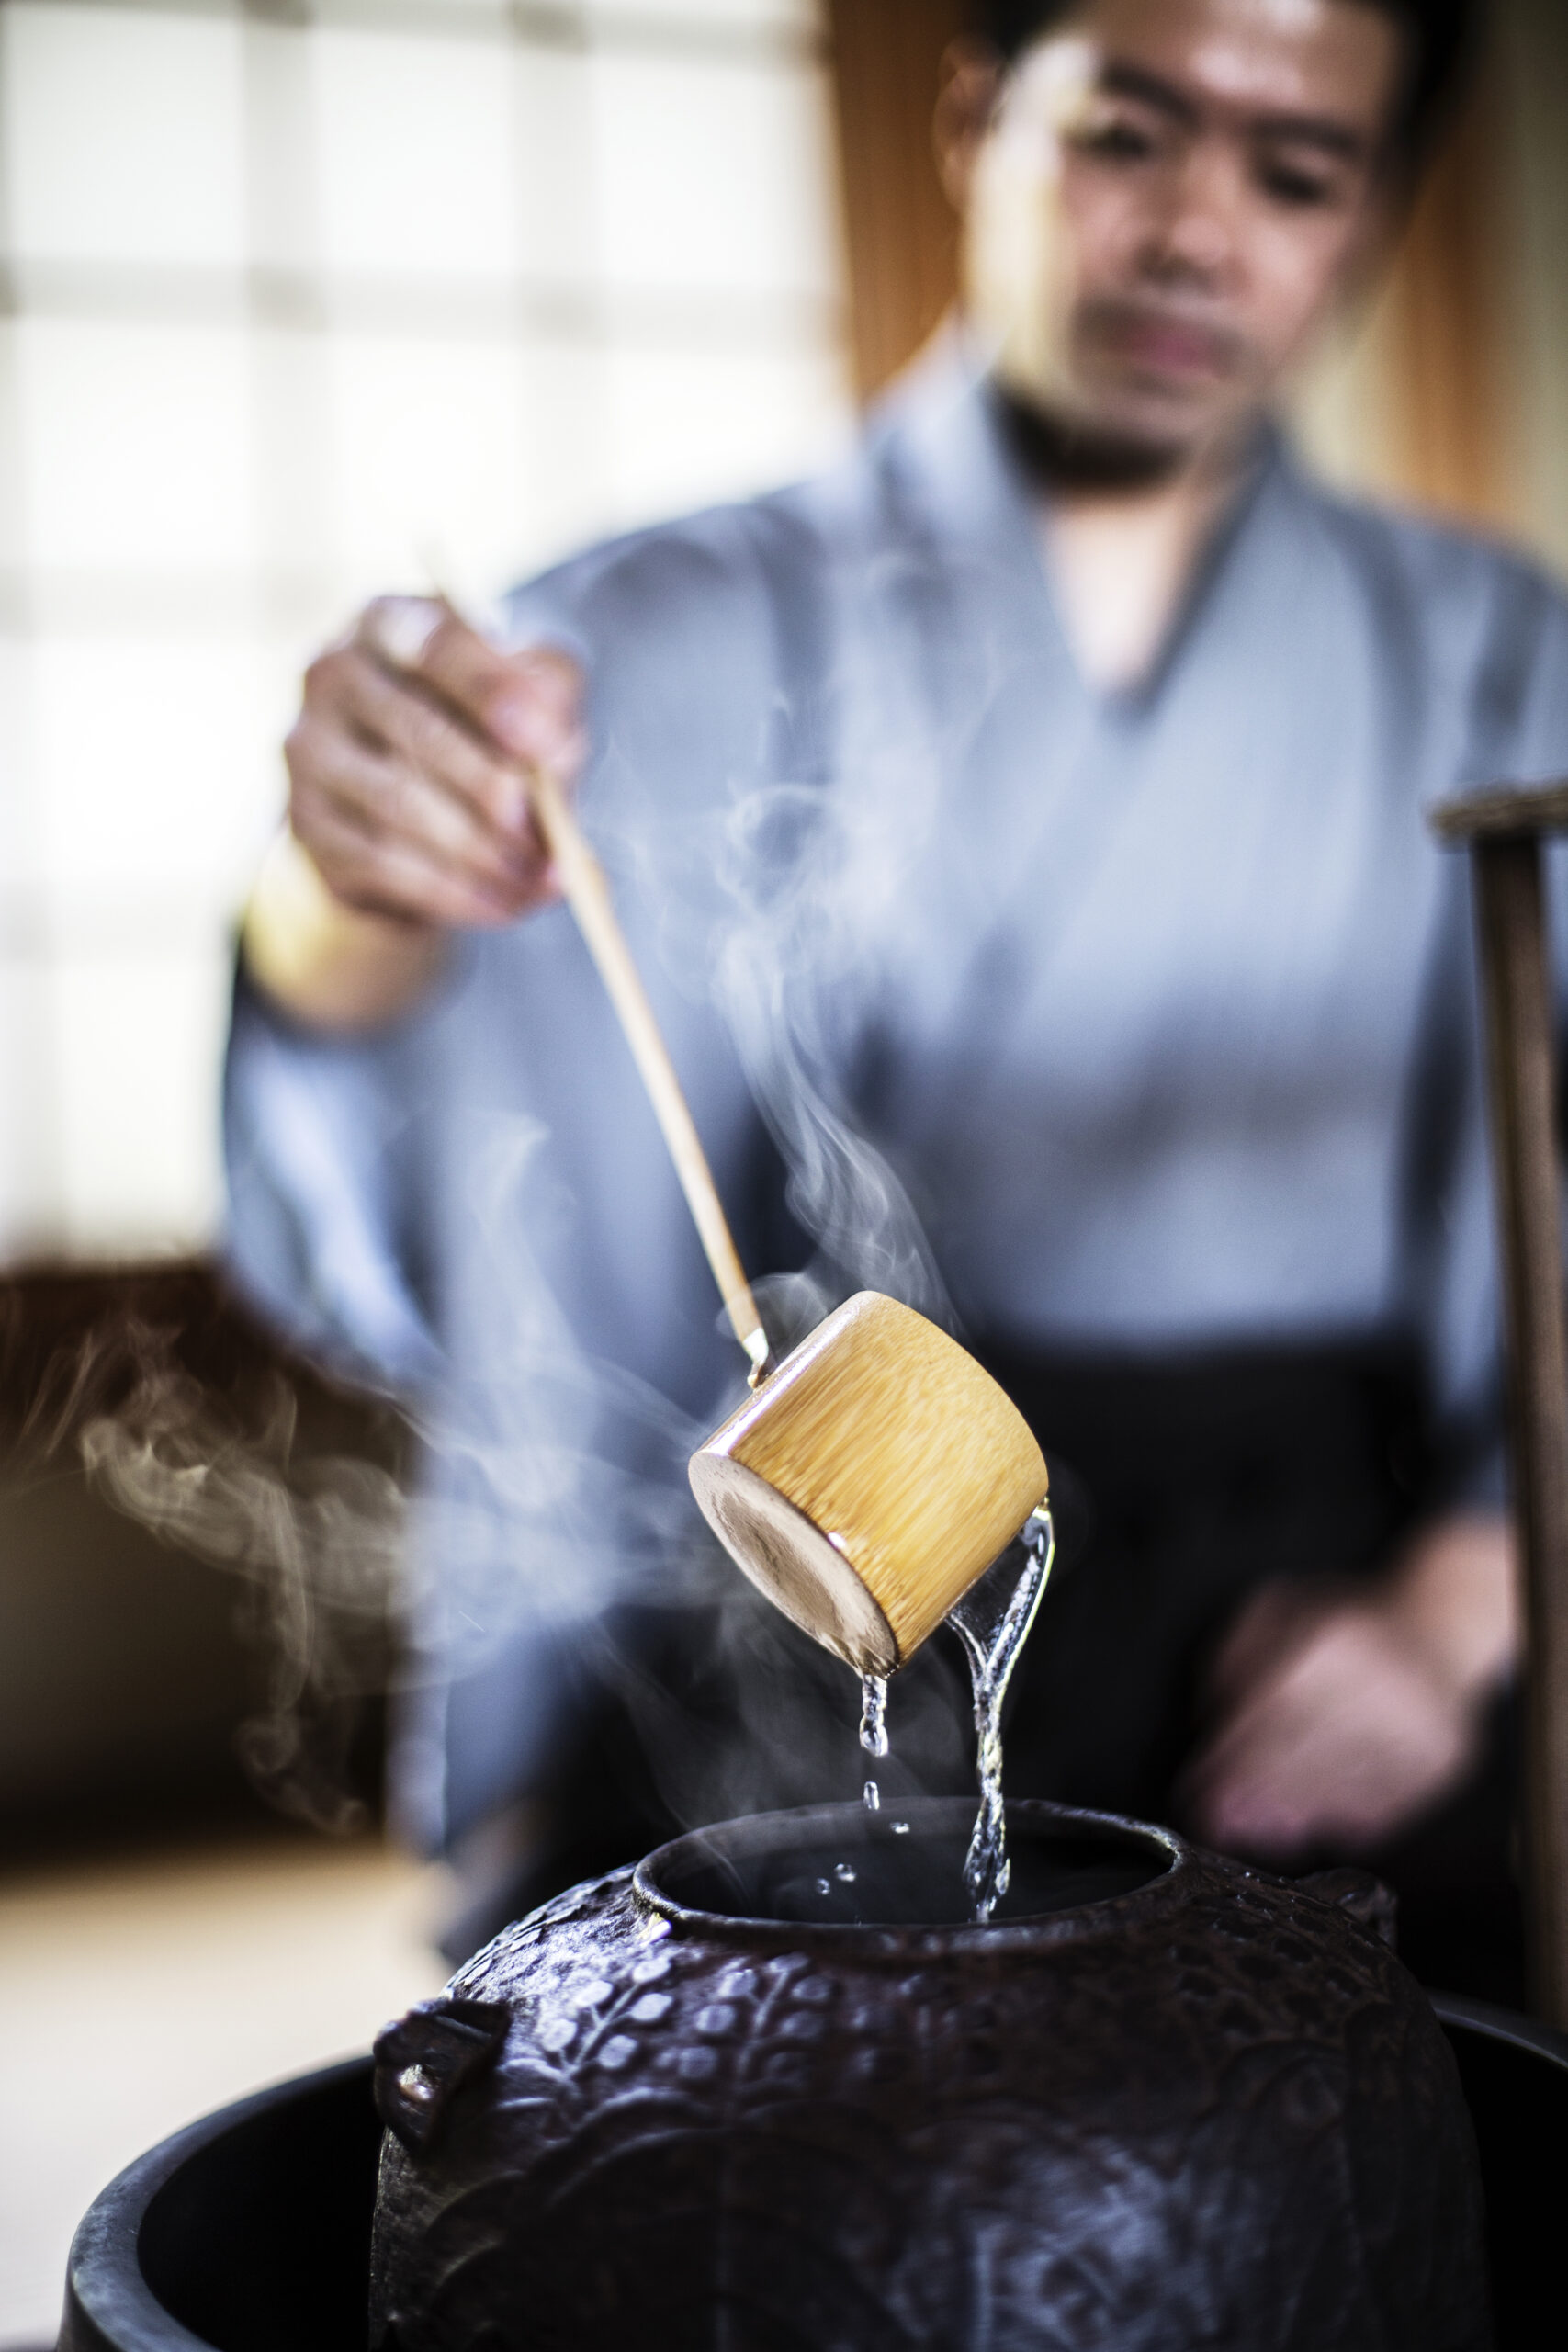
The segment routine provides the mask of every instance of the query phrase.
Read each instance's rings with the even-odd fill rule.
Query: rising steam
[[[54,1356],[39,1383],[17,1446],[19,1462],[52,1463],[74,1450],[91,1484],[114,1506],[172,1546],[231,1572],[241,1582],[245,1626],[265,1665],[261,1709],[240,1731],[241,1759],[258,1788],[282,1809],[334,1830],[352,1826],[363,1811],[344,1787],[345,1705],[386,1688],[408,1502],[396,1466],[355,1452],[324,1453],[301,1431],[300,1389],[282,1369],[271,1368],[226,1383],[200,1377],[181,1361],[178,1333],[136,1311],[124,1312]],[[360,1414],[362,1448],[370,1416]]]
[[[590,1355],[568,1323],[529,1239],[558,1204],[561,1182],[536,1122],[497,1116],[468,1162],[467,1213],[480,1235],[488,1347],[479,1362],[454,1361],[428,1396],[404,1399],[419,1472],[300,1449],[299,1404],[283,1376],[237,1415],[140,1333],[130,1378],[111,1408],[75,1417],[86,1473],[114,1505],[176,1545],[237,1575],[253,1597],[268,1658],[267,1706],[247,1734],[246,1758],[262,1785],[297,1810],[333,1819],[333,1792],[311,1779],[302,1726],[322,1703],[397,1679],[406,1696],[480,1672],[502,1649],[573,1661],[625,1708],[671,1812],[685,1822],[824,1793],[823,1752],[843,1746],[843,1794],[858,1789],[853,1679],[776,1620],[717,1551],[690,1503],[684,1465],[708,1428],[623,1369]],[[855,1090],[878,1053],[878,1011],[897,981],[880,956],[898,931],[908,874],[928,842],[943,750],[939,730],[905,707],[902,663],[886,659],[898,625],[864,595],[841,658],[855,672],[830,759],[836,781],[789,772],[737,790],[717,828],[626,831],[604,845],[622,887],[661,913],[660,952],[677,984],[717,1002],[788,1170],[790,1207],[817,1250],[803,1271],[752,1270],[775,1344],[791,1345],[851,1290],[873,1286],[951,1323],[944,1290],[905,1185],[855,1116]],[[931,1657],[900,1689],[894,1747],[913,1770],[964,1777],[954,1674]],[[446,1790],[420,1787],[405,1745],[404,1812],[426,1837],[451,1833]],[[550,1704],[539,1700],[538,1742],[553,1737]],[[908,583],[879,582],[889,606]],[[741,1674],[755,1703],[733,1702]]]

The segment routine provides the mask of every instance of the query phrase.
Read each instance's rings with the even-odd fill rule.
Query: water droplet
[[[879,1810],[881,1802],[879,1785],[875,1780],[867,1780],[864,1785],[864,1802],[866,1809],[874,1814]]]
[[[895,1821],[890,1825],[893,1835],[904,1836],[908,1835],[910,1830],[910,1824],[906,1821]]]
[[[816,1883],[816,1890],[819,1895],[826,1896],[829,1895],[832,1890],[829,1880],[825,1878],[818,1878]]]
[[[877,1758],[886,1757],[890,1750],[885,1719],[887,1696],[887,1682],[886,1678],[866,1674],[862,1677],[863,1697],[863,1713],[860,1725],[860,1743],[866,1753]]]
[[[856,1879],[856,1873],[852,1866],[846,1862],[840,1862],[835,1866],[833,1874],[840,1882],[852,1883]]]

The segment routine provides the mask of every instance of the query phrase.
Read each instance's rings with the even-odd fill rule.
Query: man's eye
[[[1277,163],[1267,163],[1258,167],[1258,181],[1265,192],[1279,203],[1294,208],[1325,206],[1336,202],[1338,193],[1337,184],[1331,176]]]
[[[1156,153],[1156,141],[1150,134],[1134,123],[1120,119],[1086,127],[1076,141],[1082,151],[1100,159],[1115,162],[1145,160]]]

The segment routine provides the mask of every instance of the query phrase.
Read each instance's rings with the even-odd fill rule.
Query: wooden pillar
[[[1515,519],[1507,359],[1513,252],[1508,218],[1500,182],[1506,123],[1493,58],[1486,56],[1459,114],[1427,172],[1392,262],[1383,298],[1393,425],[1393,488],[1399,496],[1461,519],[1498,528]]]
[[[943,51],[965,26],[963,0],[829,0],[829,16],[852,300],[856,388],[868,400],[901,368],[935,327],[953,299],[956,277],[956,223],[941,185],[932,149],[932,121]]]
[[[1526,1889],[1532,2007],[1551,2023],[1568,2029],[1568,1321],[1565,1317],[1556,1114],[1555,1040],[1542,877],[1541,833],[1568,828],[1568,784],[1529,792],[1495,791],[1445,804],[1434,818],[1442,835],[1472,843],[1486,1024],[1491,1129],[1508,1359],[1509,1423],[1526,1634]]]

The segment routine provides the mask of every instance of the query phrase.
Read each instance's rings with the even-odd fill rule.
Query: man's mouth
[[[1195,386],[1229,380],[1240,371],[1243,356],[1242,338],[1208,322],[1145,305],[1119,302],[1087,303],[1079,314],[1080,346],[1149,381]]]

